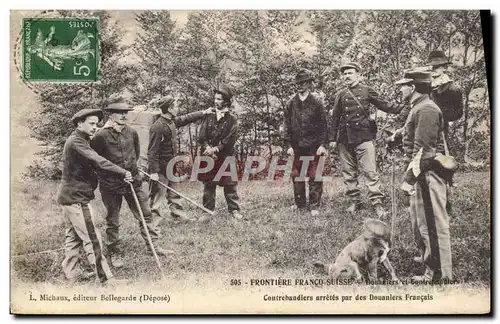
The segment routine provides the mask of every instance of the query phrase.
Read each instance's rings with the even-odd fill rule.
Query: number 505
[[[81,75],[88,76],[90,73],[90,69],[89,67],[85,65],[80,65],[82,66],[74,66],[73,69],[73,74],[76,75]]]

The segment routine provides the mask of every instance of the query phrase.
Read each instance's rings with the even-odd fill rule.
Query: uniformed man
[[[370,118],[369,104],[373,104],[377,108],[388,113],[398,114],[402,109],[403,105],[389,103],[381,98],[374,89],[360,82],[361,66],[357,63],[351,62],[341,66],[340,70],[346,87],[338,92],[335,97],[333,109],[331,110],[332,118],[332,126],[330,147],[334,149],[338,147],[341,162],[342,172],[347,189],[346,194],[352,202],[347,211],[353,213],[361,208],[360,197],[360,190],[358,186],[358,178],[360,171],[365,175],[369,192],[368,196],[379,218],[387,214],[382,205],[384,195],[381,191],[379,177],[376,167],[376,153],[373,141],[376,136],[377,127],[375,121]]]
[[[99,172],[100,190],[103,202],[107,210],[106,221],[106,227],[107,245],[112,265],[117,268],[124,266],[122,258],[122,248],[120,244],[119,231],[120,223],[119,218],[123,197],[125,199],[134,217],[138,220],[141,234],[146,244],[148,255],[153,253],[148,243],[146,231],[148,230],[158,255],[164,256],[171,252],[155,245],[160,235],[152,222],[152,214],[150,210],[148,196],[141,186],[142,178],[138,171],[137,163],[140,155],[140,146],[137,132],[127,124],[127,112],[133,109],[120,97],[104,109],[110,114],[108,120],[101,130],[96,133],[91,142],[92,147],[100,155],[132,173],[133,179],[133,186],[148,228],[143,226],[138,208],[129,184],[124,182],[114,174],[106,171]]]
[[[109,283],[113,275],[103,254],[103,248],[100,235],[95,226],[93,210],[89,202],[95,198],[94,193],[98,183],[96,170],[102,170],[114,175],[121,182],[133,180],[131,173],[123,168],[112,163],[95,152],[89,145],[90,138],[97,129],[97,124],[103,116],[102,109],[84,109],[77,112],[71,119],[76,128],[66,141],[63,150],[63,167],[61,184],[57,196],[57,200],[62,206],[66,222],[65,257],[62,263],[63,271],[66,277],[73,282],[82,281],[91,277],[88,273],[83,272],[80,263],[80,246],[84,249],[88,260],[101,283]]]
[[[443,115],[440,109],[429,97],[431,90],[431,76],[430,72],[414,71],[408,71],[402,79],[395,83],[401,86],[401,91],[404,99],[410,101],[411,109],[404,127],[403,140],[405,159],[417,180],[410,201],[410,214],[413,231],[417,245],[422,254],[426,269],[424,275],[413,277],[417,280],[427,280],[452,279],[452,263],[449,224],[449,220],[446,209],[446,183],[444,177],[444,170],[438,162],[443,147],[442,134],[444,127]],[[412,183],[406,179],[406,183]]]
[[[235,158],[235,152],[234,148],[238,135],[238,120],[235,114],[231,110],[233,92],[226,84],[219,84],[214,90],[214,97],[215,113],[211,114],[205,115],[201,123],[198,139],[201,149],[202,154],[215,158],[215,166],[211,172],[199,175],[198,179],[204,182],[203,205],[210,210],[215,210],[216,189],[218,184],[224,188],[224,193],[230,214],[236,219],[241,220],[243,216],[240,211],[240,207],[238,203],[239,199],[237,192],[237,182],[229,176],[224,176],[218,181],[214,181],[218,171],[223,164],[225,159],[231,157]]]
[[[162,114],[150,128],[150,137],[148,149],[148,166],[152,181],[159,181],[175,190],[178,184],[166,175],[168,162],[177,154],[177,128],[199,120],[206,114],[213,113],[213,108],[196,112],[178,117],[179,108],[175,99],[171,96],[167,96],[160,99],[156,104],[161,109]],[[170,211],[172,216],[176,222],[190,221],[182,207],[182,200],[179,195],[165,188],[157,183],[153,183],[151,191],[151,210],[156,224],[162,219],[159,209],[167,198],[170,207]]]
[[[314,157],[314,160],[310,161],[307,175],[309,178],[309,207],[312,216],[318,216],[323,188],[323,182],[316,180],[316,172],[319,156],[327,154],[328,139],[327,120],[327,116],[322,98],[311,92],[314,78],[312,71],[302,68],[298,72],[295,78],[297,89],[297,93],[288,101],[284,115],[284,140],[290,146],[287,153],[294,156],[294,160],[292,172],[295,206],[299,211],[306,210],[307,206],[305,182],[305,177],[300,175],[304,161],[304,157]]]

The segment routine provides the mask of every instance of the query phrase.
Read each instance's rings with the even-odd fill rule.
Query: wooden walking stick
[[[143,226],[146,233],[147,240],[149,247],[150,247],[154,257],[163,279],[166,279],[164,273],[163,274],[163,269],[158,256],[156,252],[156,250],[152,242],[146,222],[143,213],[136,193],[133,186],[132,182],[126,181],[130,186],[139,214],[141,218],[141,222]]]
[[[211,215],[215,215],[215,212],[208,209],[192,200],[192,199],[180,193],[174,189],[170,187],[159,181],[154,181],[156,182],[160,185],[169,190],[175,193],[195,206],[201,209]],[[149,178],[151,179],[151,176],[143,170],[139,169],[139,173],[140,172],[145,175]]]
[[[395,183],[395,161],[394,153],[392,153],[392,159],[391,184],[391,215],[391,242],[394,246],[394,231],[396,215],[397,210],[396,209],[396,204]]]

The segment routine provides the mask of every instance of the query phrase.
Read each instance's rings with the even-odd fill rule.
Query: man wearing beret
[[[167,166],[169,162],[177,153],[177,128],[199,120],[206,114],[213,113],[213,109],[209,109],[192,113],[186,115],[178,116],[179,108],[175,99],[171,96],[167,96],[160,99],[156,104],[161,110],[162,114],[150,128],[150,137],[148,149],[148,165],[152,181],[159,181],[175,190],[178,184],[170,179],[167,174]],[[177,221],[186,221],[190,220],[186,215],[182,205],[182,201],[179,195],[165,188],[157,183],[153,183],[151,191],[151,210],[154,216],[154,222],[157,223],[162,219],[159,209],[167,198],[169,204],[172,217]]]
[[[91,141],[91,145],[98,154],[132,173],[133,179],[133,187],[139,201],[142,212],[148,228],[144,228],[139,211],[129,184],[124,182],[114,174],[106,171],[99,172],[100,190],[103,202],[107,210],[106,221],[106,232],[108,248],[112,265],[117,268],[123,267],[119,234],[119,217],[123,197],[125,199],[134,217],[138,220],[141,234],[146,244],[148,254],[152,254],[147,239],[146,231],[148,231],[155,247],[157,254],[164,256],[169,252],[155,245],[159,237],[159,235],[152,222],[152,215],[149,205],[148,196],[141,186],[142,178],[138,171],[137,163],[140,155],[140,146],[137,132],[127,124],[127,112],[132,110],[122,97],[118,97],[104,110],[110,114],[108,120],[102,129],[98,131]]]
[[[63,167],[61,184],[57,196],[57,200],[62,206],[66,221],[65,258],[62,263],[63,272],[68,279],[75,283],[86,279],[90,279],[90,275],[83,272],[80,266],[80,247],[83,247],[87,257],[101,283],[110,283],[113,276],[106,259],[103,255],[103,249],[100,235],[95,226],[93,211],[89,202],[95,198],[94,193],[98,183],[96,170],[106,171],[113,175],[122,182],[132,180],[132,174],[123,168],[112,163],[95,152],[89,144],[90,138],[96,132],[97,124],[103,116],[101,109],[82,109],[72,117],[72,121],[76,128],[66,141],[63,150]]]
[[[387,214],[382,205],[385,194],[381,193],[379,175],[376,169],[376,151],[373,141],[376,137],[376,123],[370,116],[369,105],[373,104],[377,108],[388,113],[398,114],[402,109],[403,105],[389,103],[381,98],[374,89],[360,82],[361,66],[357,63],[351,62],[341,66],[340,71],[346,86],[336,94],[332,111],[332,122],[331,141],[330,145],[332,149],[338,148],[340,157],[343,177],[347,188],[346,194],[352,202],[347,211],[353,213],[361,208],[360,197],[360,190],[358,186],[358,179],[360,171],[364,174],[369,192],[368,197],[379,218]]]
[[[437,162],[443,149],[442,135],[444,128],[443,114],[439,108],[429,97],[431,90],[431,73],[418,71],[407,71],[403,79],[395,83],[401,86],[401,91],[404,99],[410,102],[411,109],[404,127],[403,138],[403,144],[405,160],[408,164],[408,169],[412,174],[406,174],[405,183],[415,183],[410,197],[410,216],[416,243],[423,257],[415,260],[424,262],[426,269],[423,275],[414,277],[415,280],[429,280],[452,279],[452,261],[450,240],[449,221],[446,209],[446,183],[442,166]],[[409,180],[416,177],[416,182]]]
[[[307,206],[305,180],[300,175],[305,157],[310,157],[307,175],[309,178],[309,207],[312,216],[318,216],[323,189],[323,182],[316,180],[316,172],[319,156],[328,154],[326,148],[328,144],[327,114],[321,97],[311,92],[312,84],[314,79],[312,71],[303,68],[298,71],[295,80],[297,87],[297,93],[288,101],[284,115],[284,140],[290,147],[286,153],[294,156],[292,172],[295,206],[300,211],[305,210]]]
[[[205,115],[201,123],[198,138],[202,154],[215,158],[215,165],[211,172],[199,175],[198,179],[204,183],[203,204],[207,209],[211,210],[215,209],[216,190],[218,185],[223,187],[226,201],[230,214],[236,219],[241,220],[243,216],[240,211],[240,207],[238,203],[239,199],[237,192],[237,182],[229,176],[222,176],[219,180],[215,181],[215,177],[226,159],[230,157],[235,158],[235,152],[234,148],[238,135],[238,121],[237,117],[231,110],[233,92],[226,84],[220,84],[213,90],[214,96],[215,113],[211,114]]]

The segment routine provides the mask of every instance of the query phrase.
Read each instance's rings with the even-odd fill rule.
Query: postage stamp
[[[491,12],[484,10],[151,10],[11,10],[10,113],[10,179],[10,313],[15,314],[413,314],[491,314],[492,279],[491,96]]]
[[[82,19],[68,18],[23,18],[23,57],[22,61],[23,79],[30,81],[90,82],[97,81],[98,75],[99,53],[99,20],[95,18],[86,18]]]

